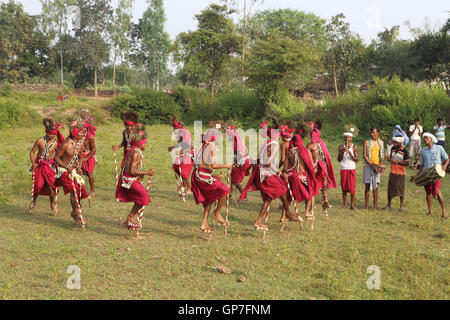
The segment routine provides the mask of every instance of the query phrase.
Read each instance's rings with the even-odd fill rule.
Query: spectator
[[[419,118],[415,118],[413,126],[412,124],[409,129],[409,133],[411,137],[410,142],[411,142],[409,150],[409,158],[411,159],[415,159],[418,154],[420,154],[421,150],[421,139],[423,132],[423,128],[424,127],[420,126],[420,122]]]
[[[435,135],[438,141],[438,142],[435,144],[440,145],[444,148],[445,151],[445,129],[447,129],[446,123],[440,118],[438,119],[437,120],[437,126],[436,126],[433,128],[435,133]]]

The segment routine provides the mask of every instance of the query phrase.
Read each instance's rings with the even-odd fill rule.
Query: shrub
[[[14,99],[0,99],[0,129],[12,127],[23,126],[29,126],[38,123],[41,117],[36,112],[25,105],[20,103]]]
[[[137,90],[129,94],[117,97],[113,100],[113,104],[111,110],[112,115],[119,116],[121,111],[132,110],[138,113],[143,123],[151,125],[153,124],[164,123],[169,124],[172,114],[181,114],[181,108],[175,103],[174,99],[163,92],[154,91],[150,89],[145,89],[143,90]]]
[[[297,117],[306,111],[307,104],[301,100],[291,95],[288,90],[284,90],[279,92],[278,99],[278,103],[268,102],[269,110],[273,113],[275,117],[281,120],[288,120]]]
[[[175,102],[181,106],[183,112],[186,113],[191,112],[195,110],[200,110],[208,106],[210,101],[210,93],[204,89],[185,86],[177,87],[174,94]]]
[[[205,120],[215,120],[220,119],[226,121],[235,120],[233,121],[241,123],[245,127],[254,126],[264,115],[265,108],[262,101],[254,92],[246,90],[243,96],[241,89],[236,89],[226,93],[222,94],[214,100],[211,112],[207,114],[210,118]]]

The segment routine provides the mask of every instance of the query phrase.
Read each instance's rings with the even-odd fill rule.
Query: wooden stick
[[[80,188],[80,199],[79,196],[77,193],[77,192],[74,180],[76,179],[74,178],[72,178],[72,184],[74,191],[76,201],[80,216],[81,222],[81,226],[83,230],[85,227],[83,221],[82,214],[82,210],[80,202],[81,194],[81,185]]]
[[[303,230],[303,220],[300,215],[299,212],[298,207],[296,203],[296,199],[294,198],[292,190],[290,186],[289,182],[287,182],[287,186],[289,190],[292,200],[292,201],[294,204],[295,209],[296,213],[300,226],[301,230]]]
[[[229,206],[229,199],[230,194],[231,193],[227,194],[226,211],[226,218],[225,229],[224,234],[227,235],[228,222]],[[230,183],[230,171],[228,168],[227,175],[227,185],[230,189],[231,188]]]
[[[34,170],[33,168],[32,177],[32,183],[31,196],[30,211],[30,215],[34,214],[33,213],[34,205],[34,193],[35,179],[35,175]]]
[[[269,222],[268,221],[270,208],[270,204],[267,209],[265,220],[264,226],[265,225]],[[264,230],[263,233],[263,240],[265,240],[266,234],[266,230]]]
[[[144,205],[138,212],[138,219],[139,227],[138,225],[139,230],[136,231],[137,237],[139,237],[139,232],[142,227],[142,220],[145,207]],[[147,193],[149,189],[151,184],[151,175],[148,180],[147,186],[146,188]]]
[[[114,152],[115,172],[116,170],[116,190],[115,188],[114,192],[116,191],[119,179],[118,168],[116,154],[116,149]],[[118,198],[116,198],[117,202],[120,202]]]

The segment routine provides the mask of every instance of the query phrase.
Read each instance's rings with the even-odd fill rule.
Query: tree
[[[277,103],[278,93],[285,88],[292,90],[304,88],[313,78],[321,64],[319,55],[310,42],[292,39],[276,29],[271,31],[266,39],[256,40],[255,44],[251,48],[249,54],[249,59],[246,67],[249,84],[255,89],[264,101]]]
[[[442,29],[436,32],[430,32],[426,34],[423,34],[416,39],[411,46],[411,54],[417,58],[417,62],[415,66],[420,72],[419,77],[421,80],[425,80],[429,82],[436,80],[444,85],[447,91],[450,89],[450,54],[449,50],[450,46],[450,37],[449,33],[450,19],[448,19],[446,25],[443,26]]]
[[[342,13],[332,17],[326,27],[328,46],[324,59],[324,63],[329,72],[332,76],[335,89],[336,96],[339,96],[338,81],[339,81],[344,89],[353,69],[357,67],[361,62],[361,56],[359,53],[358,47],[362,47],[362,42],[360,38],[352,34],[349,27],[349,23],[344,22],[345,17]]]
[[[112,26],[111,38],[113,42],[114,61],[113,62],[113,95],[115,96],[116,65],[117,56],[119,55],[121,59],[122,65],[124,64],[124,56],[128,56],[129,50],[129,44],[127,36],[130,30],[131,26],[131,15],[133,0],[119,0],[118,6],[115,11],[115,15],[113,19]],[[125,70],[124,77],[125,77],[126,72]]]
[[[141,41],[141,49],[143,53],[144,63],[153,83],[153,89],[160,91],[159,90],[160,82],[162,77],[167,71],[167,66],[170,44],[170,40],[169,35],[165,32],[164,27],[166,20],[164,8],[163,4],[163,0],[148,0],[148,7],[139,22],[139,37]]]
[[[204,10],[200,14],[195,16],[198,23],[197,30],[179,34],[173,46],[174,57],[175,61],[180,62],[188,63],[192,58],[196,59],[208,68],[210,73],[211,105],[214,97],[215,82],[218,75],[229,60],[232,54],[238,53],[240,43],[239,36],[236,32],[234,23],[229,16],[234,12],[225,6],[212,4]]]
[[[75,32],[76,36],[80,41],[80,48],[83,52],[86,67],[93,68],[93,77],[94,95],[97,96],[98,72],[102,73],[102,68],[103,64],[109,61],[109,46],[106,40],[108,39],[108,32],[110,29],[110,24],[112,17],[112,8],[110,4],[110,0],[77,0],[77,4],[80,8],[82,17],[81,22],[81,28]]]
[[[68,10],[69,6],[75,5],[75,0],[40,0],[42,8],[42,12],[40,16],[40,22],[44,33],[52,40],[58,39],[58,41],[61,45],[60,39],[69,32],[68,15]],[[64,84],[64,73],[63,64],[64,66],[63,51],[64,51],[62,46],[59,46],[60,83],[62,87]]]
[[[14,83],[19,77],[26,78],[27,74],[20,67],[20,59],[27,49],[32,43],[32,38],[31,38],[34,28],[34,21],[31,16],[25,13],[22,5],[11,0],[6,3],[0,3],[0,80],[5,77]]]

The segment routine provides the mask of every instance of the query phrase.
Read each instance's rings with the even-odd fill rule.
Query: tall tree
[[[361,56],[358,49],[362,45],[362,41],[350,31],[349,23],[344,22],[345,17],[342,13],[332,17],[326,27],[327,38],[328,42],[328,49],[324,58],[324,63],[332,77],[336,96],[339,96],[338,81],[339,81],[344,89],[352,71],[361,61]]]
[[[24,12],[22,4],[10,0],[5,3],[0,3],[0,79],[5,78],[9,79],[9,81],[14,82],[20,77],[26,77],[27,75],[20,71],[20,58],[27,48],[32,42],[31,36],[34,29],[34,22],[31,16]]]
[[[68,15],[68,10],[69,6],[75,5],[75,0],[40,0],[42,8],[42,12],[40,16],[41,21],[41,25],[45,34],[52,40],[57,40],[61,44],[63,43],[60,39],[69,32]],[[62,87],[64,84],[64,69],[63,67],[64,63],[63,54],[64,48],[60,45],[59,50],[60,83]]]
[[[98,72],[102,73],[103,64],[109,61],[109,53],[110,49],[107,41],[108,39],[113,10],[110,4],[110,0],[77,0],[77,4],[81,11],[81,28],[75,32],[76,36],[80,40],[81,48],[85,56],[85,64],[89,67],[93,69],[93,77],[94,95],[98,96]]]
[[[303,88],[312,81],[317,71],[321,64],[320,57],[315,49],[310,42],[291,39],[277,29],[273,29],[268,35],[266,39],[257,40],[250,50],[246,70],[249,84],[254,88],[265,102],[271,102],[278,103],[278,94],[282,89],[297,90]]]
[[[214,97],[215,84],[216,78],[226,64],[230,59],[231,55],[239,52],[240,38],[236,31],[235,26],[230,16],[235,10],[229,10],[226,5],[210,4],[208,7],[195,17],[198,23],[197,30],[179,34],[174,44],[173,48],[175,61],[187,63],[193,58],[197,59],[209,69],[211,77],[210,80],[211,100],[211,105]]]
[[[124,65],[124,57],[128,57],[129,49],[130,48],[127,35],[128,35],[131,28],[131,14],[132,10],[133,0],[119,0],[118,6],[117,6],[113,20],[112,25],[111,37],[113,44],[114,59],[113,62],[113,95],[115,96],[116,65],[116,63],[118,54],[120,56],[122,65]],[[126,73],[126,69],[124,69],[124,78]]]
[[[170,44],[170,40],[169,35],[165,32],[164,28],[166,20],[163,0],[148,0],[148,7],[139,22],[139,28],[141,43],[141,49],[144,54],[144,61],[146,68],[149,73],[153,83],[153,89],[160,91],[159,90],[161,78],[164,76],[167,71],[167,66]]]

